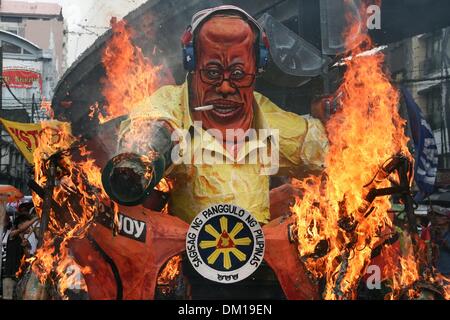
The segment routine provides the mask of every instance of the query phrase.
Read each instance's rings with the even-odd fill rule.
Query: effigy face
[[[202,121],[204,129],[219,129],[225,137],[225,129],[249,129],[253,118],[253,85],[255,74],[255,60],[254,45],[255,37],[250,25],[238,17],[216,16],[207,21],[200,30],[197,39],[196,49],[198,61],[191,86],[192,91],[191,108],[207,105],[214,105],[215,109],[204,112],[194,112],[193,118],[198,121]]]

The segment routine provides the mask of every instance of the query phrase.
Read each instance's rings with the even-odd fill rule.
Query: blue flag
[[[404,97],[408,113],[410,127],[415,149],[415,181],[420,191],[421,197],[425,197],[431,194],[435,191],[435,185],[438,161],[438,151],[434,136],[431,128],[425,119],[421,110],[414,100],[411,94],[404,86],[401,90]]]

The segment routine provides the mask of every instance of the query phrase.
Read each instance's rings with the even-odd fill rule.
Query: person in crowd
[[[433,258],[436,269],[443,275],[450,278],[450,232],[449,228],[450,224],[450,209],[434,205],[429,208],[428,214],[430,218],[430,225],[429,229],[430,239],[433,244]]]
[[[30,245],[28,240],[23,236],[28,233],[30,228],[38,219],[38,217],[31,218],[28,214],[19,214],[14,220],[12,230],[7,234],[6,256],[3,273],[3,299],[8,300],[13,299],[15,287],[17,281],[16,274],[19,270],[22,259],[25,255],[30,255]]]
[[[7,215],[4,215],[4,220],[3,224],[4,228],[2,235],[1,243],[2,247],[2,253],[0,258],[2,259],[0,274],[0,298],[2,298],[3,294],[3,284],[1,280],[3,278],[6,259],[6,251],[8,238],[10,231],[11,233],[12,225],[11,219],[8,213]]]

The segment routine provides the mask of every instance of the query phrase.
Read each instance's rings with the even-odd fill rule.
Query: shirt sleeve
[[[297,114],[285,111],[280,108],[263,96],[259,99],[258,103],[270,128],[279,131],[279,153],[280,169],[278,175],[288,175],[296,177],[301,177],[320,172],[324,169],[325,157],[328,151],[328,141],[325,129],[320,120],[314,118],[301,116]]]
[[[306,134],[300,147],[299,145],[300,159],[301,163],[306,166],[313,170],[323,170],[325,166],[325,156],[328,151],[328,140],[326,134],[325,129],[320,120],[311,118],[306,119],[307,123],[307,127]]]

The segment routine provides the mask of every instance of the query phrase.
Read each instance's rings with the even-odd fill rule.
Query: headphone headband
[[[219,12],[227,12],[232,11],[237,12],[246,17],[251,24],[259,30],[258,57],[257,65],[258,73],[263,73],[268,63],[269,51],[269,42],[264,30],[258,22],[244,10],[238,7],[231,5],[223,5],[217,7],[205,9],[198,12],[193,16],[190,24],[185,31],[181,39],[183,50],[183,63],[186,70],[191,72],[195,70],[195,49],[193,43],[194,32],[201,24],[204,21],[211,16]]]
[[[216,13],[221,12],[234,11],[240,13],[246,17],[259,31],[260,35],[264,34],[264,31],[260,24],[254,18],[241,8],[231,5],[224,5],[216,7],[205,9],[198,12],[192,17],[191,24],[191,32],[194,33],[198,26],[205,20]]]

